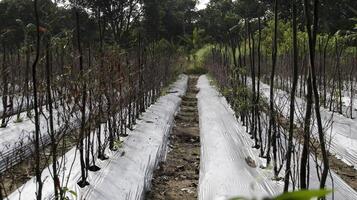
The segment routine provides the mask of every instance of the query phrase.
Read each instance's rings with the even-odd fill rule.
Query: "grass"
[[[207,72],[208,71],[204,68],[204,64],[205,60],[211,51],[214,45],[208,44],[199,49],[192,55],[190,55],[188,66],[186,70],[184,71],[188,74],[195,74],[197,75],[202,74],[206,74]]]
[[[19,123],[23,122],[23,119],[21,117],[17,117],[15,121],[13,122],[15,123]]]

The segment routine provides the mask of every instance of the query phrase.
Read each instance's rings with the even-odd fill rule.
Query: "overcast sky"
[[[203,9],[207,6],[205,5],[210,1],[208,0],[199,0],[199,2],[197,6],[198,9]]]

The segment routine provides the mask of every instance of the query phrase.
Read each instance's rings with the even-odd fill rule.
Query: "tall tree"
[[[293,40],[293,83],[290,95],[290,107],[289,126],[288,147],[286,155],[286,167],[285,171],[284,188],[284,192],[287,192],[289,188],[289,184],[291,173],[291,156],[293,149],[293,141],[294,125],[295,103],[295,95],[297,86],[298,76],[298,59],[297,38],[297,24],[296,17],[297,13],[296,4],[297,4],[296,0],[292,0],[292,18],[293,24],[292,22],[293,36],[292,34]]]
[[[318,28],[318,14],[319,0],[313,0],[313,12],[311,12],[310,5],[310,0],[304,0],[305,23],[308,36],[309,45],[310,69],[312,85],[313,93],[314,98],[316,119],[318,127],[318,132],[323,162],[323,170],[321,175],[320,184],[320,188],[324,188],[326,181],[329,169],[329,162],[326,148],[325,144],[325,140],[323,128],[321,119],[319,95],[317,85],[315,63],[315,54],[316,40]]]
[[[268,140],[267,161],[267,165],[269,165],[271,160],[270,149],[271,151],[271,144],[273,147],[274,170],[274,172],[275,177],[277,177],[278,173],[276,161],[276,153],[277,149],[276,144],[276,126],[274,100],[274,85],[275,73],[277,58],[277,45],[278,23],[278,0],[274,0],[274,32],[273,36],[272,55],[272,65],[270,79],[270,102],[269,106],[270,112],[270,116],[268,132]]]
[[[86,106],[87,90],[86,81],[84,78],[83,54],[82,52],[81,43],[80,21],[78,4],[76,3],[75,2],[74,9],[76,21],[76,30],[77,48],[79,56],[78,55],[79,63],[79,68],[80,72],[79,76],[81,81],[83,81],[81,84],[81,98],[82,96],[80,108],[81,106],[81,123],[80,128],[79,143],[78,147],[80,154],[81,175],[81,179],[78,183],[79,186],[82,187],[89,185],[88,181],[87,180],[87,167],[85,163],[84,156],[84,142],[86,135]]]
[[[36,23],[36,56],[32,66],[32,79],[33,89],[34,107],[35,117],[34,115],[35,123],[35,172],[37,185],[37,189],[36,196],[37,200],[42,200],[42,193],[43,183],[41,179],[41,169],[40,162],[41,164],[40,148],[40,144],[41,140],[40,135],[40,126],[39,115],[38,106],[37,85],[37,65],[39,60],[40,52],[41,41],[40,34],[40,21],[38,11],[38,4],[37,0],[34,0],[33,4]]]

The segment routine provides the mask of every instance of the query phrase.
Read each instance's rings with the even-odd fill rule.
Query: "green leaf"
[[[70,193],[75,197],[77,197],[77,193],[74,191],[72,190],[67,191]]]
[[[234,198],[228,199],[231,200],[249,200],[243,197],[236,197]]]
[[[69,193],[71,194],[75,197],[77,197],[77,193],[75,191],[71,190],[70,191],[67,187],[63,187],[62,190],[64,193],[70,192]],[[66,197],[66,198],[70,199],[67,197]]]
[[[119,149],[123,147],[123,141],[119,140],[115,140],[114,143],[114,147],[115,149]]]
[[[298,191],[285,193],[274,198],[274,200],[309,200],[313,198],[322,197],[332,192],[332,190],[301,190],[303,191]]]

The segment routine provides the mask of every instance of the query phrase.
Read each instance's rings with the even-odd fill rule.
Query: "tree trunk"
[[[264,155],[264,151],[262,137],[262,133],[260,119],[260,90],[261,72],[261,19],[262,18],[258,17],[258,55],[258,66],[257,79],[258,77],[257,84],[257,93],[256,102],[257,108],[256,113],[257,111],[258,127],[259,138],[260,150],[260,156],[262,156]]]
[[[40,52],[40,21],[38,11],[38,7],[37,0],[34,0],[34,8],[36,24],[36,56],[34,62],[32,66],[32,77],[33,89],[34,107],[35,117],[34,115],[35,123],[35,143],[34,141],[35,147],[35,173],[37,186],[36,199],[38,200],[42,200],[42,193],[43,183],[41,179],[41,174],[42,174],[41,170],[40,161],[41,157],[40,156],[40,130],[39,113],[38,109],[37,84],[37,64],[39,60]]]
[[[301,157],[300,178],[301,189],[308,189],[307,179],[309,179],[309,176],[307,175],[309,154],[310,136],[310,130],[312,111],[312,105],[313,101],[312,97],[312,93],[311,76],[309,72],[308,76],[307,85],[306,107],[304,123],[304,136],[303,147]]]
[[[83,80],[81,91],[82,89],[82,92],[81,97],[82,95],[81,104],[81,120],[79,142],[78,148],[80,153],[81,176],[81,180],[77,183],[82,188],[90,184],[87,182],[87,176],[86,169],[87,169],[84,158],[84,143],[86,128],[86,95],[87,91],[86,87],[86,83],[84,79],[83,58],[82,50],[81,48],[80,27],[79,11],[78,10],[77,6],[76,4],[74,8],[76,20],[77,47],[79,58],[80,78],[82,82]]]
[[[59,178],[57,172],[57,143],[56,134],[54,130],[53,108],[52,102],[51,82],[50,55],[50,45],[48,42],[46,49],[46,84],[47,102],[49,113],[49,133],[51,140],[52,161],[53,178],[54,182],[54,187],[55,199],[58,199],[58,191],[60,188]]]
[[[325,46],[324,45],[323,56],[323,93],[324,91],[323,98],[323,102],[325,109],[327,106],[327,88],[326,71],[326,59],[327,49],[329,42],[329,41],[331,37],[329,33]]]
[[[286,158],[286,166],[284,184],[284,192],[287,192],[289,188],[289,184],[291,172],[291,156],[293,149],[293,140],[294,124],[295,102],[295,95],[297,86],[298,76],[298,59],[297,38],[297,32],[296,11],[296,2],[297,1],[293,0],[292,4],[293,14],[292,12],[293,30],[293,83],[291,91],[290,108],[289,127],[288,146]]]
[[[276,142],[276,125],[275,118],[274,97],[274,82],[276,65],[277,57],[277,42],[278,20],[278,0],[274,0],[274,30],[272,54],[272,69],[270,79],[270,118],[268,132],[268,144],[267,161],[267,165],[269,165],[271,160],[270,155],[270,149],[271,149],[270,145],[272,144],[273,148],[274,170],[274,176],[277,177],[278,173],[276,161],[276,155],[277,151]]]
[[[313,20],[313,24],[311,22],[309,3],[308,0],[304,0],[304,5],[306,25],[306,29],[308,33],[309,42],[310,62],[310,70],[312,78],[312,86],[315,105],[316,120],[318,127],[318,133],[319,137],[323,163],[323,170],[321,175],[320,186],[322,190],[325,186],[329,169],[329,162],[325,144],[325,139],[322,124],[320,110],[319,94],[317,88],[317,84],[315,72],[315,52],[316,40],[318,25],[318,12],[319,0],[314,0]]]
[[[2,71],[3,89],[2,99],[3,109],[1,127],[4,128],[7,126],[8,119],[7,121],[8,116],[7,111],[7,110],[9,106],[8,104],[9,90],[8,73],[8,69],[6,61],[6,48],[4,40],[3,42],[3,56]]]

